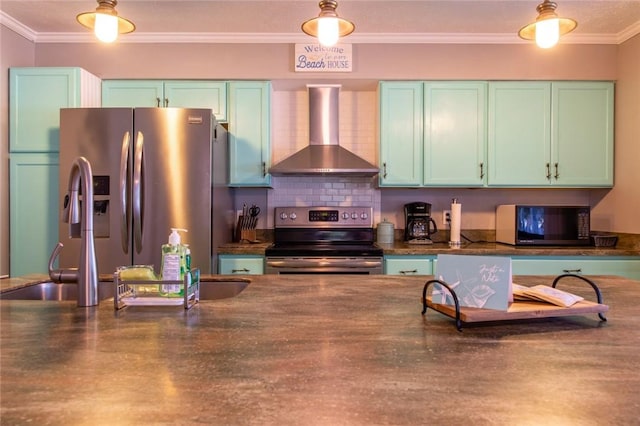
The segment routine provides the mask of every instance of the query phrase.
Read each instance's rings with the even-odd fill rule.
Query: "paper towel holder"
[[[453,198],[451,205],[450,235],[449,248],[461,248],[461,238],[460,226],[461,218],[461,204],[459,203],[457,198]]]

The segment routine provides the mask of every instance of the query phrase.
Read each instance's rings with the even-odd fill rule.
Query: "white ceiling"
[[[339,0],[337,12],[341,16],[354,22],[357,30],[343,41],[352,43],[521,43],[516,31],[536,18],[536,7],[540,0]],[[119,14],[134,22],[137,27],[136,32],[120,37],[119,42],[189,42],[276,43],[308,42],[312,39],[301,32],[300,26],[302,22],[317,15],[319,11],[316,0],[120,0],[116,8]],[[94,10],[98,3],[92,0],[0,0],[0,23],[35,42],[71,42],[94,41],[92,35],[74,20],[78,13]],[[556,0],[558,15],[578,20],[577,30],[563,38],[564,43],[591,43],[618,44],[640,33],[640,0],[628,1],[604,0]]]

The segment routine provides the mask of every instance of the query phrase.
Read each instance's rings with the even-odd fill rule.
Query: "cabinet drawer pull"
[[[231,273],[249,273],[250,271],[250,270],[246,268],[241,268],[243,269],[232,269]]]
[[[566,273],[580,274],[582,273],[581,268],[577,269],[563,269],[563,272]]]
[[[401,274],[416,274],[418,272],[417,269],[412,269],[414,270],[402,270],[398,272]]]

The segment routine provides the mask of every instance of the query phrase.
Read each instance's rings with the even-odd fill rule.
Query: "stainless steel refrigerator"
[[[59,258],[59,266],[64,267],[78,266],[79,258],[81,225],[72,226],[62,221],[68,189],[68,176],[73,160],[80,155],[86,157],[92,165],[94,194],[94,232],[99,274],[110,274],[122,265],[154,265],[156,272],[160,271],[161,245],[167,243],[171,228],[186,228],[188,233],[182,233],[182,243],[190,246],[192,266],[200,268],[203,273],[215,273],[217,269],[216,247],[231,240],[234,214],[230,190],[227,186],[227,132],[216,122],[210,109],[153,108],[66,108],[60,112],[60,206],[59,237],[64,246]]]

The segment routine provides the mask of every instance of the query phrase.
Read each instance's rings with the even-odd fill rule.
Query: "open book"
[[[514,283],[512,283],[512,288],[514,300],[533,301],[546,302],[564,307],[569,307],[580,301],[584,300],[584,298],[546,285],[538,285],[530,287],[524,286]]]

